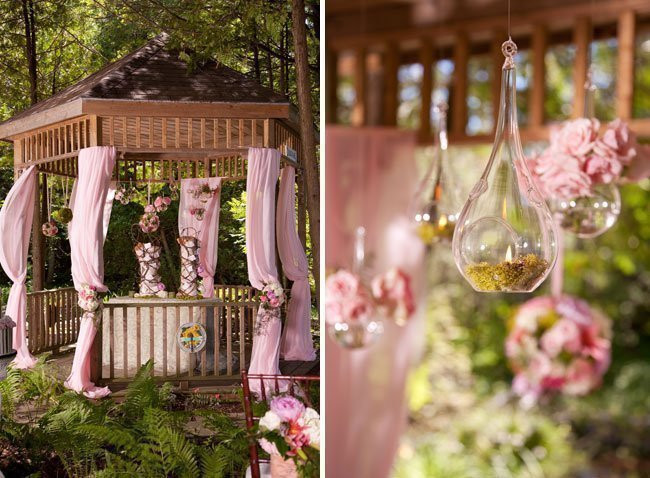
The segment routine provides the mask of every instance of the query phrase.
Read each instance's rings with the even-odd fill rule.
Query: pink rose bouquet
[[[515,375],[512,386],[514,392],[528,402],[533,404],[541,395],[556,392],[572,395],[585,395],[600,385],[603,377],[610,364],[610,322],[606,317],[591,308],[585,301],[565,295],[559,298],[547,297],[537,297],[521,305],[512,319],[510,331],[505,343],[506,354],[511,368]]]
[[[162,212],[166,211],[171,204],[171,198],[162,196],[158,196],[154,201],[153,205],[157,213],[158,212]]]
[[[44,223],[43,224],[41,230],[42,230],[42,234],[47,237],[51,237],[55,236],[58,232],[58,228],[54,220],[50,220]]]
[[[262,304],[262,308],[269,309],[274,309],[278,308],[283,304],[285,300],[285,296],[284,291],[280,283],[276,281],[272,281],[265,284],[262,290],[262,294],[260,296],[260,300]]]
[[[603,134],[599,136],[600,124],[596,119],[579,118],[564,123],[559,129],[552,132],[549,147],[540,154],[529,158],[528,165],[538,188],[549,199],[569,199],[590,196],[594,187],[601,184],[608,184],[623,180],[639,180],[650,175],[650,148],[640,145],[635,136],[624,121],[617,119],[608,124]]]
[[[147,205],[145,208],[145,212],[140,218],[139,225],[143,233],[152,233],[157,231],[160,225],[160,220],[153,205]]]
[[[100,299],[97,291],[95,287],[87,284],[83,284],[80,291],[78,291],[78,304],[80,308],[87,312],[93,312],[97,310],[100,303]]]
[[[259,421],[259,434],[258,439],[261,447],[270,455],[274,455],[293,460],[299,468],[315,465],[317,467],[319,463],[320,437],[320,416],[314,409],[307,407],[297,398],[287,395],[280,395],[273,398],[270,403],[270,408]]]
[[[367,289],[362,285],[359,277],[345,270],[340,270],[327,278],[326,285],[325,307],[326,313],[326,322],[332,324],[348,321],[357,322],[365,320],[372,316],[375,311],[375,306],[371,296]]]

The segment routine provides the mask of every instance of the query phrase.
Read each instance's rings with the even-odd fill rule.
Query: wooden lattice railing
[[[61,348],[76,343],[79,329],[81,311],[77,304],[77,293],[73,287],[59,289],[34,292],[27,294],[27,325],[28,345],[31,353],[36,354],[51,351],[57,351]]]

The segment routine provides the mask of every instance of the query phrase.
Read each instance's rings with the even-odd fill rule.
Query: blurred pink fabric
[[[348,128],[328,126],[326,132],[326,265],[328,272],[351,267],[355,230],[362,225],[366,230],[366,263],[372,275],[397,265],[412,276],[416,297],[421,297],[421,277],[424,248],[405,216],[417,180],[414,159],[415,137],[413,133],[384,128]],[[386,321],[384,333],[377,343],[360,350],[345,350],[326,336],[326,477],[384,478],[389,475],[406,419],[405,383],[409,369],[419,357],[422,345],[422,317],[417,313],[403,328]]]
[[[111,215],[106,213],[108,192],[116,155],[115,147],[89,147],[81,150],[78,159],[78,176],[70,203],[73,213],[73,220],[67,225],[70,244],[73,282],[78,292],[85,285],[93,286],[101,293],[108,289],[103,283],[104,277],[103,247],[105,238],[104,233],[104,220]],[[83,312],[71,373],[65,383],[66,387],[82,393],[90,398],[98,398],[108,395],[111,391],[106,387],[98,387],[90,380],[91,348],[97,331],[94,314],[90,312]],[[97,313],[101,315],[101,306]]]
[[[203,279],[202,288],[202,294],[204,298],[210,298],[214,296],[214,276],[216,271],[217,261],[220,208],[221,178],[211,178],[201,179],[194,178],[181,180],[181,188],[178,223],[179,222],[179,235],[196,235],[199,240],[199,264],[202,269],[200,274]],[[206,183],[213,189],[218,189],[217,193],[213,195],[207,203],[203,203],[199,200],[192,197],[191,190]],[[194,207],[200,207],[205,208],[205,214],[203,220],[199,221],[189,210]]]
[[[275,191],[279,175],[280,155],[278,150],[266,148],[249,148],[248,157],[246,223],[246,245],[249,282],[257,289],[262,290],[265,282],[277,281],[278,274],[276,266],[275,231]],[[254,334],[249,374],[280,374],[279,361],[281,330],[281,323],[279,319],[272,319],[269,326],[265,328],[263,334]],[[251,384],[251,389],[256,395],[260,393],[259,385]]]
[[[13,348],[18,352],[13,362],[14,367],[22,369],[31,368],[37,361],[29,352],[26,336],[26,289],[25,282],[27,270],[27,260],[34,208],[35,192],[38,175],[36,170],[33,166],[23,172],[11,188],[0,211],[0,239],[2,243],[0,249],[0,263],[4,271],[13,282],[6,307],[6,313],[16,324],[13,333]]]
[[[289,279],[293,281],[281,343],[281,356],[287,360],[313,361],[316,357],[312,339],[310,324],[311,320],[311,292],[309,282],[309,269],[306,255],[296,229],[295,194],[295,169],[291,166],[282,168],[278,200],[276,222],[276,230],[278,251],[284,272]]]

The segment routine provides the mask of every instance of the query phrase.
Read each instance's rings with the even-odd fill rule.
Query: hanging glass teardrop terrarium
[[[428,245],[440,242],[448,242],[452,239],[457,218],[462,206],[462,202],[458,189],[453,181],[448,152],[447,113],[448,108],[446,103],[437,103],[434,108],[436,123],[436,143],[434,151],[434,157],[425,176],[418,187],[411,203],[409,215],[416,225],[418,234],[424,243]]]
[[[535,187],[524,156],[519,135],[516,107],[515,63],[516,45],[510,39],[501,46],[506,59],[502,69],[500,109],[493,148],[487,165],[480,179],[471,191],[458,219],[453,238],[452,247],[455,261],[462,275],[478,292],[530,292],[536,289],[548,275],[555,262],[557,253],[556,227],[549,209]]]
[[[549,201],[549,205],[558,223],[563,230],[574,234],[581,238],[594,238],[609,230],[616,222],[621,210],[621,199],[619,190],[615,182],[592,184],[589,195],[579,196],[568,198],[555,198]],[[584,88],[585,101],[584,112],[584,118],[595,118],[595,92],[596,88],[592,81],[590,70]]]

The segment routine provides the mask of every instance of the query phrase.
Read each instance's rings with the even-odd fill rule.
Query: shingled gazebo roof
[[[161,34],[139,49],[69,87],[25,110],[0,124],[0,139],[8,139],[17,134],[52,123],[84,114],[103,114],[110,107],[113,113],[122,108],[147,115],[147,107],[156,104],[156,114],[166,105],[175,111],[180,104],[190,103],[188,106],[204,113],[211,112],[221,114],[225,111],[237,111],[244,114],[249,113],[257,117],[278,118],[288,118],[290,105],[287,98],[261,85],[254,80],[216,61],[210,61],[190,71],[187,62],[180,59],[179,52],[168,47],[169,35]]]

